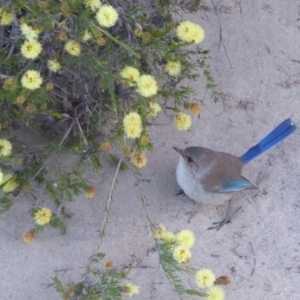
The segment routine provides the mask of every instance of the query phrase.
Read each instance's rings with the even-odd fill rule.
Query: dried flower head
[[[9,25],[14,19],[14,15],[6,10],[6,9],[2,7],[1,9],[0,7],[0,25]]]
[[[13,191],[18,187],[18,183],[16,181],[14,175],[10,173],[3,176],[3,182],[2,191],[5,193],[9,193]]]
[[[190,251],[189,248],[182,246],[176,246],[173,253],[173,258],[179,263],[186,263],[190,261],[192,256]]]
[[[122,292],[124,293],[128,293],[131,298],[132,295],[139,294],[139,287],[130,283],[128,283],[128,284],[122,287]]]
[[[57,59],[52,59],[54,60],[49,60],[47,61],[47,65],[50,71],[51,70],[52,72],[56,72],[61,69],[61,65],[59,63]]]
[[[120,76],[124,79],[123,82],[124,83],[129,86],[136,86],[138,80],[140,76],[140,74],[139,70],[135,68],[130,66],[126,66],[125,69],[124,67],[120,73]]]
[[[3,89],[7,91],[14,91],[16,89],[17,85],[17,84],[14,78],[13,77],[9,77],[4,81],[3,85]]]
[[[221,276],[217,278],[214,283],[216,285],[221,285],[225,286],[230,284],[231,282],[230,278],[227,276]]]
[[[193,246],[195,242],[195,238],[193,232],[189,230],[183,230],[176,234],[176,243],[179,245],[189,248],[193,247]]]
[[[158,89],[158,85],[156,81],[153,76],[149,75],[141,75],[137,83],[137,93],[144,97],[148,97],[152,96],[156,94]]]
[[[117,21],[119,16],[117,11],[116,10],[116,9],[109,5],[102,5],[96,15],[96,18],[100,26],[104,27],[105,28],[109,28],[115,25]]]
[[[201,288],[205,288],[213,286],[216,279],[215,275],[214,274],[211,270],[207,269],[197,270],[195,277],[196,281],[196,284]]]
[[[149,41],[151,37],[151,36],[150,32],[144,32],[143,37],[143,42],[145,42],[145,43]]]
[[[48,6],[48,2],[46,1],[39,1],[38,4],[41,9],[46,9]]]
[[[52,91],[54,87],[53,83],[51,82],[50,82],[46,84],[46,90],[48,91]]]
[[[158,103],[154,102],[150,102],[149,107],[148,115],[149,117],[153,117],[153,118],[157,117],[158,113],[162,111],[162,109],[160,105]]]
[[[12,149],[12,145],[10,141],[6,139],[0,139],[0,156],[9,156],[11,153]]]
[[[42,45],[37,41],[32,39],[33,40],[26,41],[22,44],[21,48],[21,52],[24,57],[28,59],[35,59],[41,53],[42,49]]]
[[[31,103],[27,104],[26,108],[25,108],[27,112],[32,113],[37,111],[37,109],[35,105]]]
[[[204,38],[205,37],[205,33],[204,29],[200,26],[196,24],[189,21],[184,21],[180,23],[177,28],[177,35],[179,39],[185,42],[192,43],[192,42],[196,44],[200,43]]]
[[[19,95],[16,100],[17,103],[19,104],[23,104],[26,100],[25,96],[23,95]]]
[[[72,40],[68,41],[65,45],[65,50],[71,55],[75,56],[79,56],[81,53],[81,47],[80,43],[74,40]]]
[[[94,12],[101,7],[101,3],[100,0],[84,0],[84,5],[89,9]]]
[[[143,36],[143,32],[138,28],[137,27],[134,31],[134,35],[137,37],[142,37]]]
[[[167,231],[165,226],[162,224],[160,224],[158,228],[153,232],[153,237],[156,239],[163,239]]]
[[[93,198],[95,194],[96,191],[94,186],[90,185],[86,190],[85,192],[85,196],[88,198]]]
[[[124,131],[126,136],[133,139],[135,138],[139,138],[141,134],[142,130],[142,123],[141,118],[139,114],[134,112],[131,112],[124,117],[123,122]]]
[[[36,239],[36,235],[34,231],[32,230],[33,231],[29,231],[23,234],[23,241],[28,244],[29,244],[33,243]]]
[[[176,115],[174,122],[175,127],[179,130],[182,131],[187,130],[191,127],[192,121],[190,116],[184,113],[180,112]]]
[[[180,73],[181,69],[181,65],[180,61],[169,61],[166,65],[165,67],[165,71],[170,75],[172,76],[176,76]]]
[[[100,46],[104,46],[106,43],[106,39],[102,37],[98,37],[100,38],[96,38],[98,39],[96,40],[98,45]]]
[[[137,153],[133,153],[131,157],[131,161],[133,165],[139,168],[141,168],[145,166],[147,162],[147,158],[144,152],[135,152]]]
[[[109,260],[108,260],[104,262],[104,266],[106,271],[110,271],[113,267],[113,261]]]
[[[27,40],[36,40],[38,38],[39,32],[38,30],[35,30],[30,26],[25,23],[24,23],[20,25],[20,28],[22,33]]]
[[[149,145],[151,141],[149,135],[147,134],[143,134],[140,139],[140,144],[141,146],[145,146]]]
[[[100,150],[105,151],[107,151],[111,149],[111,147],[112,147],[110,142],[108,141],[101,143],[100,146]]]
[[[42,78],[39,72],[38,72],[34,70],[27,70],[23,76],[22,75],[21,82],[22,86],[30,90],[34,90],[40,87],[42,83]]]
[[[60,32],[58,35],[58,39],[61,41],[66,41],[68,38],[67,34],[64,32]]]
[[[130,156],[132,154],[132,150],[129,148],[125,146],[122,146],[122,154],[125,156]]]
[[[223,290],[221,288],[217,287],[214,287],[212,288],[206,293],[207,295],[206,299],[209,300],[224,300],[225,298],[225,294]]]
[[[34,216],[34,218],[37,224],[41,226],[43,226],[49,223],[51,219],[52,215],[52,214],[51,210],[45,207],[38,209]]]
[[[191,102],[193,103],[189,103],[188,106],[188,110],[189,110],[191,114],[196,115],[200,114],[200,113],[202,110],[202,106],[200,102]]]

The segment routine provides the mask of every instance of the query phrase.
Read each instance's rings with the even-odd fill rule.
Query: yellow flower
[[[28,59],[35,59],[41,53],[42,49],[42,45],[37,41],[32,39],[33,40],[27,41],[25,41],[21,47],[21,52],[24,57]]]
[[[7,91],[11,91],[15,90],[16,86],[17,88],[16,82],[13,77],[9,77],[4,81],[3,85],[3,89]]]
[[[52,72],[56,72],[61,69],[61,65],[59,63],[57,59],[53,59],[55,60],[49,60],[47,61],[47,65],[50,71],[51,70]]]
[[[124,129],[125,135],[129,138],[139,138],[141,134],[142,130],[142,123],[141,118],[139,114],[134,112],[131,112],[124,117],[123,122]]]
[[[87,41],[91,39],[92,37],[92,36],[86,29],[82,38],[83,41]]]
[[[189,230],[183,230],[176,234],[176,240],[177,244],[188,248],[194,247],[193,246],[195,242],[195,238],[193,232]]]
[[[35,232],[33,231],[29,231],[23,234],[23,241],[28,244],[30,244],[34,242],[36,238]]]
[[[216,279],[215,275],[214,274],[211,270],[207,269],[203,269],[196,272],[196,274],[195,279],[196,277],[196,284],[201,288],[205,288],[213,286]]]
[[[9,156],[11,153],[12,148],[12,144],[6,139],[0,139],[0,156]]]
[[[182,246],[178,246],[174,249],[173,256],[173,257],[177,262],[182,263],[186,263],[190,261],[192,256],[190,251],[189,248]]]
[[[176,237],[174,233],[170,232],[166,232],[163,237],[163,240],[167,243],[174,243],[176,239]]]
[[[25,72],[21,79],[22,86],[30,90],[34,90],[40,87],[43,81],[41,76],[40,73],[34,70],[29,70]]]
[[[158,114],[162,110],[160,105],[158,103],[154,102],[155,103],[151,102],[150,101],[149,108],[148,116],[151,117],[155,118]]]
[[[51,210],[45,207],[43,208],[41,208],[35,213],[34,218],[37,224],[41,226],[48,224],[50,222],[52,215],[52,214]]]
[[[141,75],[137,83],[137,91],[141,96],[148,97],[155,95],[157,93],[158,85],[153,76],[149,75]]]
[[[38,30],[34,30],[31,26],[29,26],[25,23],[24,23],[20,26],[22,34],[24,35],[27,40],[31,40],[36,39],[38,38],[39,32]]]
[[[225,299],[225,295],[224,291],[221,288],[217,287],[213,287],[213,288],[209,290],[206,294],[207,294],[206,299],[209,300],[223,300]]]
[[[130,86],[135,86],[140,76],[140,74],[139,70],[135,68],[130,66],[126,66],[125,69],[124,67],[120,73],[120,76],[124,79],[128,79],[125,81],[124,82]]]
[[[202,110],[202,106],[200,102],[191,102],[193,103],[189,103],[188,106],[188,110],[194,115],[198,115]]]
[[[9,25],[14,19],[14,15],[6,10],[5,8],[0,8],[0,25]]]
[[[90,11],[95,11],[100,8],[101,4],[100,0],[84,0],[84,5],[88,8],[92,10]]]
[[[167,232],[166,227],[162,224],[160,224],[158,228],[153,232],[153,237],[156,239],[163,239],[165,235]]]
[[[15,190],[18,186],[17,182],[16,182],[14,177],[13,174],[10,173],[3,176],[3,181],[4,185],[2,187],[2,191],[5,193],[9,193]]]
[[[128,284],[122,287],[122,292],[124,293],[128,293],[131,298],[132,295],[139,294],[139,287],[130,283],[128,283]]]
[[[137,153],[133,153],[131,159],[132,164],[137,167],[140,168],[145,166],[147,162],[147,158],[144,152],[135,152]]]
[[[73,40],[68,41],[65,45],[65,50],[70,54],[74,56],[79,56],[81,53],[81,46],[78,41]]]
[[[139,37],[143,36],[143,31],[142,33],[141,29],[137,28],[134,30],[134,35],[138,37]]]
[[[189,21],[182,21],[177,28],[177,35],[179,39],[185,42],[191,43],[192,42],[196,44],[200,43],[204,38],[205,34],[204,29],[200,26],[196,24]]]
[[[190,116],[184,113],[180,112],[176,115],[174,122],[175,127],[179,130],[182,131],[189,129],[191,127],[192,121]]]
[[[16,102],[19,104],[23,104],[26,100],[25,96],[23,95],[21,95],[17,97]]]
[[[2,172],[1,171],[0,169],[0,186],[3,182],[3,177],[4,177]]]
[[[111,143],[108,141],[101,143],[100,146],[100,150],[105,151],[107,151],[111,149]]]
[[[165,69],[165,70],[169,75],[174,76],[175,76],[179,74],[181,70],[181,65],[180,61],[170,61],[166,64]]]
[[[93,198],[95,194],[96,191],[94,186],[90,185],[87,189],[85,193],[85,196],[88,198]]]
[[[116,23],[119,15],[118,14],[118,13],[112,6],[108,5],[102,5],[96,15],[96,18],[100,26],[107,28],[114,26]]]

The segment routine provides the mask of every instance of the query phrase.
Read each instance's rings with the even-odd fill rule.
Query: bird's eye
[[[187,162],[193,163],[194,162],[192,158],[190,157],[189,156],[187,160],[189,161]]]

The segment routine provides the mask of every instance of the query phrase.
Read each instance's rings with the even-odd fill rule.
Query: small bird
[[[183,193],[199,203],[211,205],[222,205],[229,201],[226,217],[220,222],[215,222],[213,227],[207,229],[215,229],[219,230],[222,226],[230,222],[229,212],[230,200],[232,197],[232,192],[235,192],[247,189],[257,189],[254,185],[244,177],[241,174],[243,166],[283,140],[295,131],[297,127],[293,125],[291,119],[287,119],[279,125],[263,139],[250,149],[243,156],[238,157],[228,153],[214,151],[210,149],[202,147],[189,147],[184,150],[176,147],[172,147],[180,154],[180,159],[178,164],[176,173],[177,181],[182,190],[178,194]]]

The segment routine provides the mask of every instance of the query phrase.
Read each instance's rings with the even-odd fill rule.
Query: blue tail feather
[[[284,121],[279,125],[270,133],[258,143],[247,151],[245,154],[240,157],[241,161],[245,164],[247,163],[258,156],[277,144],[294,132],[297,127],[294,125],[292,125],[292,119],[288,119]]]

